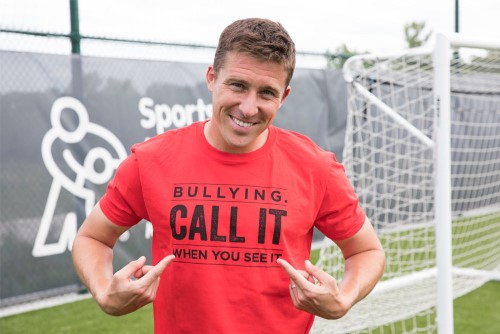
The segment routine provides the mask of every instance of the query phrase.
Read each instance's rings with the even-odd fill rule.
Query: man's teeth
[[[250,123],[244,122],[233,117],[230,118],[238,125],[244,127],[250,127],[254,124]]]

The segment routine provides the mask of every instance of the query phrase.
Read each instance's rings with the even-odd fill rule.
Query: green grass
[[[489,282],[482,287],[464,296],[459,298],[454,301],[454,316],[455,334],[496,334],[500,333],[500,282]]]
[[[93,299],[88,299],[55,307],[3,318],[0,318],[0,333],[5,334],[38,333],[42,334],[51,333],[72,333],[76,334],[93,333],[122,333],[120,334],[131,333],[137,334],[144,333],[153,333],[153,325],[152,306],[149,305],[131,314],[119,317],[110,316],[101,311]]]
[[[453,265],[462,268],[489,269],[500,261],[500,252],[496,251],[500,246],[500,211],[492,213],[454,220],[452,226]],[[398,231],[381,234],[380,239],[386,252],[387,260],[386,274],[395,273],[408,273],[436,267],[435,242],[435,231],[433,226],[427,226],[422,228],[416,228],[404,231]],[[389,274],[384,278],[390,278]]]
[[[153,333],[153,326],[152,307],[149,305],[131,314],[120,317],[114,317],[104,314],[92,299],[81,301],[4,318],[0,318],[0,333],[4,334],[47,333],[72,333],[76,334],[87,333],[96,333],[103,334],[110,333],[132,334]],[[489,282],[482,287],[454,301],[455,334],[500,334],[500,282]]]

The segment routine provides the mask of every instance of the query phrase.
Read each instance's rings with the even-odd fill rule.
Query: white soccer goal
[[[369,55],[352,57],[344,65],[344,74],[349,86],[349,108],[343,162],[364,208],[378,233],[387,255],[387,266],[383,279],[369,296],[358,304],[342,319],[335,321],[316,320],[312,333],[453,333],[453,299],[472,291],[491,279],[500,279],[500,44],[468,40],[458,35],[436,34],[433,45],[392,55]],[[330,274],[342,273],[342,256],[336,247],[326,243],[321,249],[320,263]]]

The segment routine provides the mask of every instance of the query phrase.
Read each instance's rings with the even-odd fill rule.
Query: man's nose
[[[258,113],[258,99],[256,94],[251,92],[249,92],[241,102],[240,105],[240,109],[244,117],[249,118],[253,116]]]

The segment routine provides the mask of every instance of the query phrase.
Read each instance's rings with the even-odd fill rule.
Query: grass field
[[[132,334],[153,333],[153,321],[151,304],[131,314],[120,317],[108,316],[102,312],[92,299],[89,299],[64,305],[8,317],[0,318],[0,333],[4,334],[49,333],[72,333],[76,334],[87,333],[95,333],[104,334],[111,333]],[[500,334],[500,282],[491,282],[478,289],[454,301],[455,334]],[[200,328],[200,333],[204,332]]]

